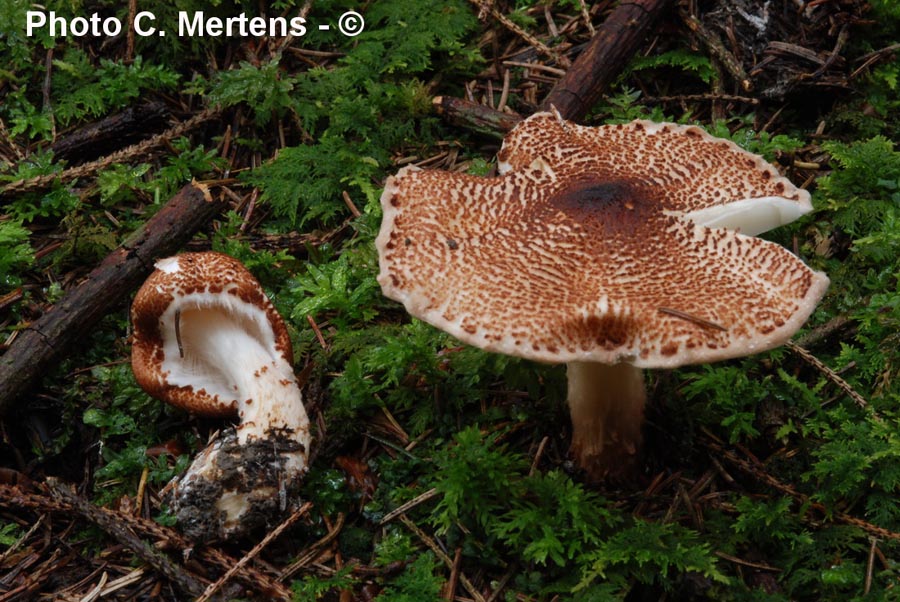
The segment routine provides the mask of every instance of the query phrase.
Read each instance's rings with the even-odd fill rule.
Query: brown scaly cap
[[[796,207],[796,216],[811,209],[808,193],[795,187],[762,159],[694,127],[643,121],[591,128],[565,122],[550,113],[538,113],[514,128],[498,155],[501,177],[487,178],[407,167],[388,180],[381,200],[384,216],[376,243],[380,260],[379,281],[386,296],[403,303],[410,313],[480,348],[546,362],[592,361],[608,363],[629,362],[639,367],[672,367],[688,363],[715,361],[764,351],[782,344],[804,323],[827,288],[828,280],[779,245],[722,228],[710,228],[694,223],[684,214],[745,199],[778,199]]]
[[[288,332],[282,319],[253,275],[236,259],[217,252],[183,253],[157,262],[156,269],[139,290],[132,305],[133,340],[132,365],[137,382],[152,396],[197,414],[222,417],[236,414],[238,400],[228,396],[226,391],[209,387],[173,384],[170,380],[174,365],[180,370],[177,316],[180,312],[211,308],[244,327],[256,339],[269,342],[273,352],[290,364],[292,360],[292,350]]]

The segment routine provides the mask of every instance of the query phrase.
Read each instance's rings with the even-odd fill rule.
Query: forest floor
[[[894,0],[641,0],[630,4],[625,22],[615,1],[295,0],[253,4],[184,2],[120,6],[50,0],[41,7],[16,0],[0,2],[0,600],[379,600],[387,602],[447,600],[900,600],[900,150],[900,5]],[[636,475],[626,483],[593,482],[572,462],[565,368],[477,350],[414,318],[382,294],[375,240],[383,216],[379,200],[387,178],[406,166],[491,176],[508,129],[559,97],[560,81],[579,90],[563,116],[589,126],[646,119],[696,125],[763,157],[812,196],[813,212],[761,236],[783,246],[832,281],[816,311],[788,345],[745,358],[646,372],[645,446]],[[287,324],[314,440],[301,498],[252,537],[236,541],[190,541],[181,533],[164,494],[165,487],[227,422],[173,409],[143,392],[131,372],[130,303],[154,260],[177,252],[211,250],[235,256],[257,277]],[[241,15],[265,18],[251,35],[187,32],[201,10],[208,26]],[[584,59],[598,35],[622,40],[587,71]],[[265,30],[272,17],[306,24],[292,32]],[[74,35],[96,10],[99,35]],[[68,36],[49,30],[52,17],[66,20]]]

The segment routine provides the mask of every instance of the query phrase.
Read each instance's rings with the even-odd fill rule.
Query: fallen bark
[[[115,250],[76,287],[68,292],[60,302],[18,334],[0,360],[0,415],[5,414],[14,400],[36,381],[47,373],[74,344],[85,339],[98,322],[144,280],[152,270],[156,259],[175,252],[189,240],[195,232],[221,210],[224,204],[223,200],[214,200],[205,186],[193,183],[184,187],[157,213]]]
[[[56,160],[64,159],[71,164],[79,164],[102,157],[120,149],[124,146],[139,142],[140,140],[165,128],[169,113],[164,103],[153,101],[131,107],[77,130],[53,143],[50,147]]]
[[[646,35],[658,17],[669,4],[671,0],[636,0],[620,3],[597,30],[590,43],[551,91],[542,104],[541,110],[549,110],[552,104],[566,120],[578,121],[586,115],[632,56],[646,41]]]
[[[497,138],[501,138],[524,118],[520,115],[497,110],[485,105],[458,98],[437,96],[432,102],[436,112],[448,121],[466,129]]]

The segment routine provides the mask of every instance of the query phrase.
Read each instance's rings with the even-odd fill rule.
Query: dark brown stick
[[[542,104],[542,110],[549,110],[553,105],[566,120],[578,121],[586,115],[635,52],[645,43],[647,34],[656,19],[669,4],[670,0],[634,0],[620,3],[599,28],[588,46],[576,60],[563,78],[556,84]]]
[[[130,107],[77,130],[54,142],[50,147],[56,159],[66,159],[70,164],[90,161],[121,149],[123,146],[137,142],[151,133],[157,132],[165,128],[169,112],[162,102],[153,101]]]
[[[72,345],[88,337],[93,327],[149,274],[156,259],[175,252],[190,239],[193,233],[220,211],[224,202],[214,200],[205,186],[194,183],[184,187],[156,214],[114,251],[75,288],[69,291],[60,302],[24,330],[20,332],[0,360],[0,416],[8,410],[12,402],[40,377],[46,374]]]
[[[70,506],[75,513],[99,527],[127,548],[139,558],[176,585],[179,589],[193,598],[202,595],[207,583],[175,563],[167,556],[140,538],[126,525],[118,520],[114,513],[104,508],[92,505],[85,499],[67,488],[64,484],[54,481],[48,481],[51,492],[59,499]]]
[[[497,138],[501,138],[523,119],[520,115],[499,111],[488,106],[470,101],[452,97],[440,97],[433,98],[433,105],[437,113],[443,116],[447,121],[464,128]]]

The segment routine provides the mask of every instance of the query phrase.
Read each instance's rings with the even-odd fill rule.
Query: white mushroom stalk
[[[544,362],[568,364],[569,403],[573,421],[572,454],[591,480],[628,475],[638,464],[645,393],[640,368],[670,368],[749,355],[780,346],[802,326],[828,287],[828,279],[780,246],[753,236],[798,218],[812,209],[808,193],[778,174],[774,166],[729,141],[713,137],[697,127],[644,121],[589,128],[562,120],[557,113],[537,113],[518,125],[507,137],[498,156],[499,177],[490,178],[406,167],[388,181],[381,199],[384,215],[377,243],[380,265],[379,282],[385,295],[400,302],[413,315],[483,349]]]
[[[228,429],[195,459],[188,471],[169,485],[169,500],[184,533],[196,540],[240,538],[269,524],[297,505],[297,493],[306,470],[310,438],[309,423],[293,368],[290,342],[285,325],[255,279],[236,259],[213,252],[184,254],[159,261],[156,269],[137,294],[131,311],[134,328],[132,363],[137,381],[148,393],[164,401],[204,416],[237,416],[241,422],[233,429]]]

